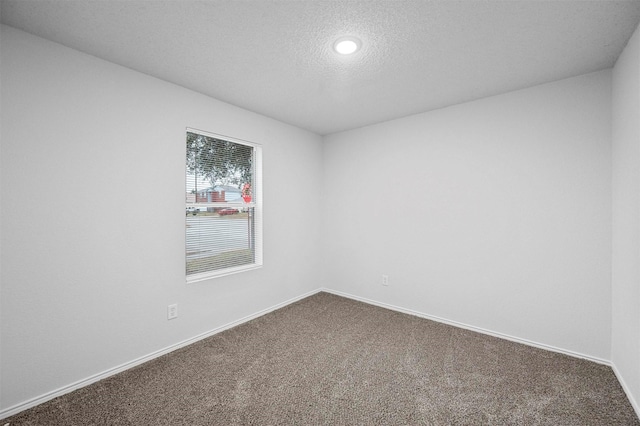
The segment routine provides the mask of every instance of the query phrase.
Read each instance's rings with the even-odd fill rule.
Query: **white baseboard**
[[[563,354],[570,356],[595,362],[604,365],[611,366],[611,362],[607,360],[560,348],[536,342],[478,327],[439,317],[382,302],[377,301],[322,287],[321,291],[363,302],[369,304],[399,312],[431,320],[453,326],[515,342]]]
[[[633,396],[632,392],[626,383],[621,374],[614,363],[611,363],[611,366],[618,380],[639,419],[640,417],[640,406]]]
[[[322,291],[320,288],[293,298],[234,321],[173,345],[167,347],[97,374],[68,385],[0,411],[0,419],[6,418],[65,394],[89,385],[144,363],[201,340],[219,333],[230,328],[237,326],[293,303]]]

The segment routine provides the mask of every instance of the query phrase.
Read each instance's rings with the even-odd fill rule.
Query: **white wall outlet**
[[[174,319],[178,317],[178,305],[176,304],[171,304],[173,305],[168,305],[167,314],[168,321],[169,320]]]
[[[382,276],[382,285],[384,286],[388,286],[389,284],[389,276],[384,274]]]

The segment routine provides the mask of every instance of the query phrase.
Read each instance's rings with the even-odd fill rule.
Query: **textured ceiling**
[[[589,1],[470,1],[386,0],[358,1],[250,0],[246,1],[74,0],[1,0],[1,22],[76,49],[322,135],[379,122],[534,85],[611,67],[640,20],[640,1],[593,0]],[[364,47],[352,57],[340,57],[330,49],[336,38],[347,35],[360,37]]]

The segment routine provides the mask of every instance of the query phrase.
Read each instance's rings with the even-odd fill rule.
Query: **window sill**
[[[257,264],[253,263],[255,264],[246,265],[219,270],[197,274],[190,275],[186,277],[187,284],[197,283],[203,281],[217,278],[248,271],[262,268],[262,264]]]

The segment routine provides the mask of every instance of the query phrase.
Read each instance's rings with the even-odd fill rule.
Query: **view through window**
[[[188,282],[255,268],[262,264],[260,190],[261,150],[259,145],[223,136],[208,133],[187,128],[186,139],[186,272]]]

